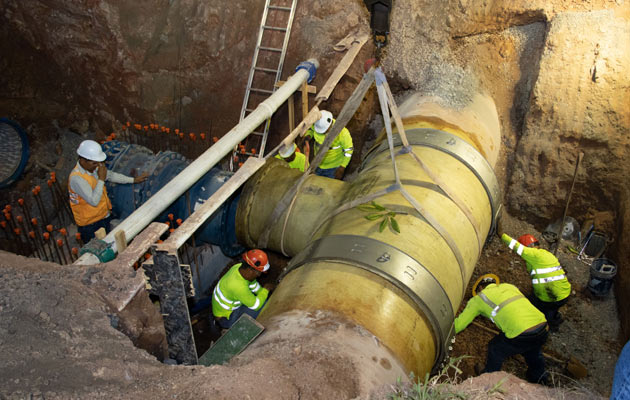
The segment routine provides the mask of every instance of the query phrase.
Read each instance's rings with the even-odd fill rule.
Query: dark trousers
[[[523,355],[528,366],[526,377],[529,382],[538,383],[545,377],[545,362],[542,353],[542,347],[546,341],[548,336],[547,326],[546,325],[534,332],[530,333],[524,333],[512,339],[508,339],[503,333],[498,334],[489,342],[488,349],[488,353],[486,366],[483,372],[494,372],[500,370],[503,362],[506,358],[518,354]]]
[[[567,303],[569,297],[559,301],[553,302],[546,302],[541,300],[532,293],[528,298],[535,307],[544,314],[547,321],[551,327],[557,327],[562,321],[560,314],[558,311],[560,307]]]
[[[326,169],[322,169],[318,167],[315,171],[315,175],[320,176],[327,177],[333,179],[335,179],[335,174],[338,167]]]
[[[83,226],[78,226],[78,231],[81,235],[81,239],[84,243],[88,243],[92,239],[94,238],[94,234],[98,229],[103,228],[108,232],[110,231],[110,222],[112,218],[111,215],[108,217],[103,219],[89,225]]]
[[[231,313],[229,318],[218,318],[218,324],[224,329],[228,329],[239,319],[242,314],[246,314],[250,316],[255,319],[263,309],[267,301],[266,300],[262,307],[255,311],[243,305],[242,305],[237,309]]]

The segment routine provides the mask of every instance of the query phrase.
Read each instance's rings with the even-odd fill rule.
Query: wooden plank
[[[289,126],[289,133],[293,131],[295,126],[295,117],[294,112],[295,114],[294,107],[294,94],[293,94],[289,97],[288,102],[288,106]]]
[[[294,142],[298,136],[304,136],[305,132],[318,120],[321,118],[321,113],[318,107],[315,106],[290,134],[275,148],[268,154],[272,157],[281,146],[287,146]]]
[[[199,364],[207,366],[224,364],[243,351],[265,328],[250,316],[244,313],[225,334],[217,340],[211,348],[199,358]]]
[[[96,231],[95,232],[94,234],[97,239],[102,240],[106,237],[106,232],[105,228],[101,228]]]
[[[308,86],[306,81],[305,80],[302,84],[301,88],[302,96],[302,119],[306,119],[307,116],[309,112],[308,90]]]
[[[341,41],[335,46],[335,50],[339,51],[340,50],[348,49],[348,51],[331,75],[328,80],[320,90],[315,99],[317,104],[327,100],[335,87],[346,72],[369,37],[369,33],[363,33],[353,34],[349,35]]]
[[[127,248],[127,244],[126,237],[124,230],[119,230],[121,231],[116,232],[114,236],[116,244],[116,249],[117,247],[118,252],[122,252]]]
[[[266,158],[250,157],[238,171],[196,210],[174,231],[164,243],[158,246],[158,249],[163,250],[167,248],[173,248],[177,249],[183,245],[192,235],[242,184],[265,164]]]

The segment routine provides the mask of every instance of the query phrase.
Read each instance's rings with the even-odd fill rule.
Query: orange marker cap
[[[17,200],[19,205],[22,206],[24,205],[24,199],[22,198],[20,198]]]
[[[16,218],[19,223],[22,223],[23,221],[23,217],[20,215],[19,214]]]
[[[67,234],[67,230],[65,228],[61,228],[59,231],[61,235],[66,236]]]
[[[28,234],[29,237],[33,239],[35,239],[35,233],[34,231],[30,231]]]
[[[219,139],[215,136],[212,138],[214,143],[218,142]]]
[[[44,232],[43,234],[43,238],[46,240],[48,240],[50,238],[50,234],[48,232]]]
[[[52,232],[53,230],[53,225],[50,224],[46,226],[46,228],[48,232]]]
[[[74,247],[71,250],[71,251],[73,255],[77,255],[79,251],[78,248]]]
[[[21,233],[21,232],[20,228],[16,228],[15,227],[14,232],[16,235],[20,235]]]
[[[58,247],[62,247],[63,245],[63,240],[59,239],[57,239],[56,244],[57,242]]]
[[[77,240],[81,240],[81,235],[80,233],[76,233],[75,236],[75,237]]]
[[[31,220],[31,224],[34,226],[37,226],[37,218],[32,218]]]

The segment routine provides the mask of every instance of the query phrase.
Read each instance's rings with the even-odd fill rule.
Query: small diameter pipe
[[[262,123],[271,117],[276,110],[295,92],[300,89],[302,84],[310,78],[310,70],[300,68],[283,85],[264,101],[250,114],[180,173],[109,233],[104,239],[116,253],[115,236],[118,231],[124,231],[126,239],[129,242],[178,198],[183,194],[226,155],[233,151],[235,147]],[[97,257],[89,254],[93,257],[80,257],[74,264],[91,264],[98,263]],[[313,58],[308,60],[316,70],[319,66],[319,62]]]

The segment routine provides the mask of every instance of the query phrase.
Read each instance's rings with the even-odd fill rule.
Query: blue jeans
[[[98,229],[103,228],[109,233],[110,229],[110,222],[112,218],[111,213],[110,216],[89,225],[83,226],[78,226],[78,231],[81,235],[81,240],[86,244],[92,239],[94,238],[94,234]]]
[[[246,306],[242,305],[237,309],[231,313],[229,318],[219,318],[218,321],[219,325],[224,329],[228,329],[239,319],[242,314],[246,314],[250,316],[255,319],[256,319],[259,314],[265,306],[267,301],[267,299],[261,308],[257,310],[253,310]]]
[[[614,374],[612,392],[610,399],[613,400],[630,400],[630,340],[624,347],[617,361]]]
[[[318,167],[315,171],[315,175],[321,176],[333,179],[335,179],[335,173],[338,167],[326,169],[322,169]]]

